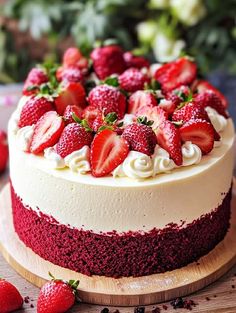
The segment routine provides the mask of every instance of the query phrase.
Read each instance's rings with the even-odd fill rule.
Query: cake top
[[[110,176],[126,176],[133,178],[141,179],[155,176],[160,173],[167,172],[181,166],[188,166],[199,163],[203,155],[209,154],[216,145],[220,143],[220,134],[226,126],[228,117],[227,106],[227,101],[223,94],[208,82],[197,78],[197,66],[193,59],[186,57],[182,57],[175,61],[164,64],[150,64],[148,60],[141,56],[136,56],[131,52],[125,52],[117,45],[96,47],[91,53],[89,59],[85,58],[78,49],[73,47],[66,50],[63,56],[62,64],[42,64],[30,71],[23,87],[23,96],[16,113],[16,132],[22,147],[25,152],[43,156],[54,164],[55,168],[69,167],[80,174],[90,173],[95,177]]]

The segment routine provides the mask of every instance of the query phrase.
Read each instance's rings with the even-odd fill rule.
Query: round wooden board
[[[48,273],[49,271],[59,278],[66,279],[79,279],[80,283],[79,288],[80,292],[80,296],[83,302],[105,305],[128,306],[146,305],[166,301],[179,296],[183,296],[194,292],[202,288],[216,280],[231,268],[236,261],[236,188],[233,189],[232,209],[232,213],[231,227],[224,240],[213,250],[207,255],[201,258],[197,263],[195,262],[185,267],[169,272],[142,277],[134,278],[123,278],[117,279],[98,276],[89,277],[55,265],[41,258],[23,244],[14,231],[12,220],[11,209],[10,192],[9,183],[4,188],[0,195],[0,249],[7,262],[21,275],[33,284],[39,287],[49,278]]]

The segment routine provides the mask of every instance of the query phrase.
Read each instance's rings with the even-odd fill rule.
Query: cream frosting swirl
[[[91,170],[90,165],[89,158],[90,154],[90,150],[88,146],[85,146],[79,150],[77,150],[65,157],[65,164],[74,172],[76,172],[80,174],[85,174]]]
[[[205,108],[206,112],[207,112],[211,122],[217,132],[223,132],[227,125],[227,119],[223,116],[219,114],[216,110],[209,106]]]
[[[169,172],[176,166],[173,160],[171,159],[170,158],[169,153],[158,145],[155,148],[155,150],[153,156],[153,176],[155,176],[160,173],[164,173]]]
[[[58,154],[56,152],[54,147],[49,147],[44,150],[44,156],[48,162],[49,166],[50,167],[54,169],[61,169],[65,167],[66,165],[64,159]]]
[[[130,151],[128,155],[122,164],[117,167],[113,172],[113,177],[120,176],[126,176],[130,178],[137,179],[144,179],[149,177],[152,176],[153,172],[153,165],[151,157],[145,154],[135,151]]]
[[[182,146],[181,150],[182,152],[183,162],[182,166],[189,166],[191,165],[200,163],[202,157],[202,153],[200,148],[196,145],[189,141],[186,141]]]
[[[18,146],[22,151],[29,152],[30,146],[32,140],[34,129],[34,125],[30,126],[27,126],[20,128],[17,132],[16,136],[17,140],[17,144]]]

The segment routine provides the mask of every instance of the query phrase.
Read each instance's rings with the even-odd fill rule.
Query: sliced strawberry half
[[[84,108],[85,106],[86,100],[86,93],[84,87],[78,82],[68,82],[64,84],[62,82],[61,90],[59,94],[55,99],[55,104],[58,114],[62,115],[68,105],[75,105],[81,107],[79,108]]]
[[[192,88],[200,94],[207,90],[210,90],[218,96],[221,100],[224,107],[227,108],[228,106],[228,101],[224,95],[215,87],[208,82],[209,81],[202,80],[198,80],[194,85]]]
[[[196,120],[190,120],[187,122],[179,129],[181,138],[183,142],[190,141],[194,144],[196,144],[201,150],[203,154],[207,154],[213,149],[214,143],[214,127],[208,122],[204,120],[198,119]]]
[[[154,131],[155,132],[162,122],[166,121],[168,118],[168,113],[158,106],[155,107],[151,107],[147,106],[146,107],[142,107],[137,111],[136,116],[146,116],[149,121],[153,121],[152,128]]]
[[[181,144],[181,140],[180,136],[179,129],[176,128],[173,123],[167,120],[162,123],[157,130],[156,134],[157,136],[157,141],[159,145],[169,153],[170,157],[175,163],[175,164],[179,166],[182,165],[182,159]]]
[[[155,76],[154,74],[155,79],[161,83],[161,86],[164,92],[168,92],[182,85],[187,85],[191,84],[194,80],[196,76],[197,72],[197,68],[196,64],[185,57],[184,57],[172,62],[164,65],[156,71]]]
[[[147,91],[138,90],[131,95],[128,101],[128,108],[127,113],[130,114],[136,114],[136,113],[141,107],[148,106],[152,107],[157,106],[157,102],[155,96],[151,93]]]
[[[56,144],[64,128],[64,123],[62,117],[58,116],[58,114],[54,111],[50,111],[46,113],[38,120],[38,121],[35,126],[31,144],[30,149],[31,153],[37,154],[43,151],[43,150]]]
[[[96,177],[101,177],[106,175],[110,173],[119,165],[123,162],[127,155],[129,151],[129,145],[127,141],[122,137],[118,136],[115,132],[111,130],[105,129],[99,133],[95,136],[91,146],[91,151],[90,158],[92,171],[92,175]]]

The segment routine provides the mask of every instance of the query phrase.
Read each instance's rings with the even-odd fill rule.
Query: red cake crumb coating
[[[21,199],[17,195],[11,186],[13,215],[15,229],[20,238],[26,245],[43,258],[57,265],[88,275],[101,275],[113,277],[130,276],[143,276],[175,269],[184,266],[189,263],[195,261],[200,257],[206,254],[216,246],[224,237],[229,227],[230,211],[231,190],[226,194],[222,204],[211,213],[205,215],[191,223],[181,227],[175,224],[171,224],[162,230],[154,229],[152,231],[144,233],[134,232],[128,232],[121,235],[114,232],[107,234],[96,234],[90,231],[78,230],[55,222],[49,217],[43,215],[39,216],[36,212],[24,206]]]

